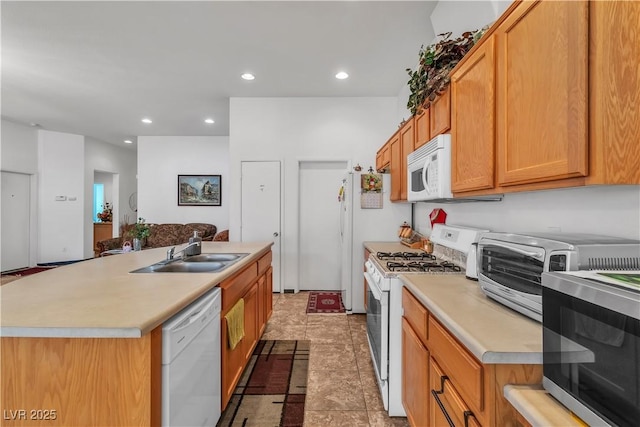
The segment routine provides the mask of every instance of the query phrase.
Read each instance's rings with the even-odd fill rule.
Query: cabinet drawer
[[[404,287],[402,289],[402,303],[404,316],[422,342],[426,345],[428,336],[428,312],[424,306]]]
[[[261,257],[258,261],[258,274],[260,274],[267,270],[271,265],[272,261],[272,253],[270,250],[268,253]]]
[[[219,285],[222,290],[222,302],[221,317],[223,317],[234,304],[246,293],[249,288],[255,281],[258,276],[257,271],[257,261],[248,266],[238,274],[231,278],[225,280]]]
[[[431,425],[435,427],[445,426],[449,426],[449,420],[456,426],[462,426],[479,427],[480,425],[473,413],[456,390],[448,377],[446,377],[435,361],[431,358],[430,369],[430,377]]]
[[[435,358],[455,387],[467,402],[479,410],[483,410],[483,366],[465,350],[449,333],[446,329],[442,326],[431,316],[429,316],[428,327],[429,332],[428,339],[428,346],[431,352],[433,358]]]

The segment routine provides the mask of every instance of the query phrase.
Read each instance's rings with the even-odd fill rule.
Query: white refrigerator
[[[361,173],[347,172],[342,181],[340,203],[341,283],[342,299],[347,312],[356,313],[365,313],[364,300],[364,251],[363,242],[368,241],[400,242],[397,233],[400,226],[404,222],[411,223],[411,204],[406,202],[398,202],[392,203],[389,198],[391,189],[390,174],[382,174],[382,208],[363,208],[361,204]]]

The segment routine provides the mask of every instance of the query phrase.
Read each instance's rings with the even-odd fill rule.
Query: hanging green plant
[[[407,108],[415,115],[423,106],[427,100],[432,101],[443,92],[450,82],[449,73],[480,38],[488,28],[488,26],[482,29],[463,33],[459,38],[451,40],[451,32],[439,34],[441,40],[427,47],[421,46],[419,53],[419,62],[416,70],[406,69],[410,77],[408,84],[410,91]]]

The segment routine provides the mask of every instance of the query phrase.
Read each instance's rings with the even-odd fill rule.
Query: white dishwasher
[[[215,426],[220,416],[221,401],[220,328],[221,292],[219,288],[215,288],[204,295],[163,324],[162,335],[162,426]]]

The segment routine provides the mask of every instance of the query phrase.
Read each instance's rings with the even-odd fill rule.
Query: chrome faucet
[[[166,260],[169,261],[173,259],[175,258],[173,257],[181,253],[182,253],[186,254],[186,250],[194,246],[200,246],[201,242],[197,241],[199,242],[193,242],[188,244],[183,248],[175,252],[175,246],[167,250],[167,256]]]

